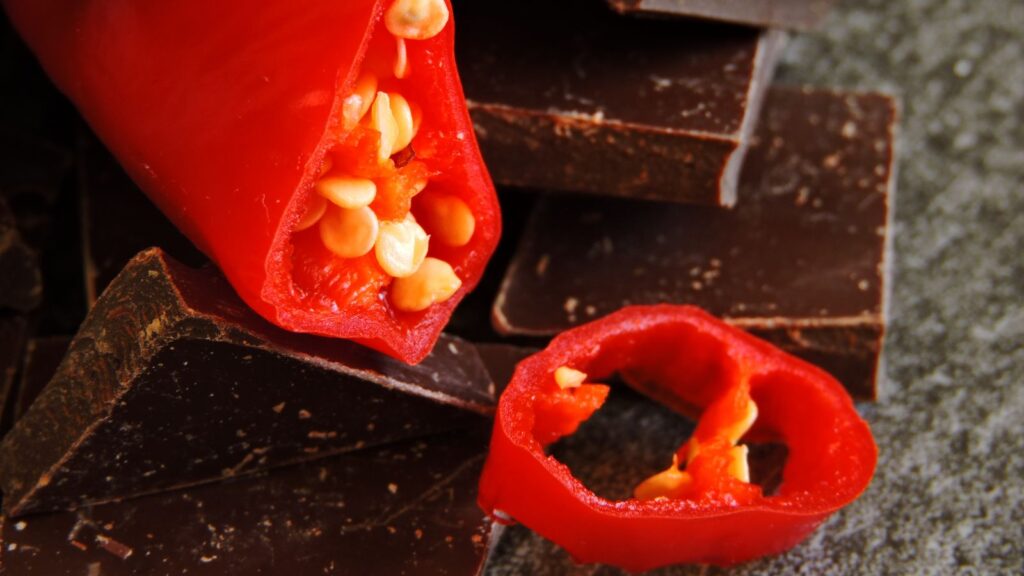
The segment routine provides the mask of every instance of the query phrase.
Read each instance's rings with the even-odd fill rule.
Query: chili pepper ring
[[[826,373],[690,306],[632,306],[557,336],[545,350],[522,361],[500,401],[489,454],[481,480],[479,502],[483,509],[501,522],[518,521],[565,548],[577,561],[608,563],[637,572],[675,563],[705,563],[728,565],[787,550],[801,541],[832,513],[856,499],[869,484],[878,456],[871,433],[842,386]],[[586,381],[615,375],[644,394],[684,414],[700,417],[693,436],[672,456],[669,468],[638,485],[634,498],[613,502],[595,494],[574,477],[567,467],[545,452],[545,446],[570,433],[602,405],[609,388]],[[782,442],[789,448],[781,485],[775,495],[764,495],[747,474],[745,442]]]

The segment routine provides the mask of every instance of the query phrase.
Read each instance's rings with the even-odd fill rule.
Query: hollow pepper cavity
[[[7,12],[54,81],[71,99],[136,182],[199,248],[216,262],[245,301],[267,319],[287,329],[355,340],[411,363],[428,353],[459,299],[476,284],[497,242],[501,223],[495,192],[476,145],[454,61],[452,9],[446,0],[315,0],[126,2],[119,0],[2,0]]]
[[[521,361],[500,400],[489,454],[480,483],[479,504],[500,522],[520,522],[565,548],[579,562],[603,562],[638,572],[673,563],[705,563],[728,565],[788,549],[800,542],[829,515],[857,498],[870,482],[878,454],[868,425],[860,418],[843,387],[824,372],[692,307],[663,305],[630,307],[557,336],[545,350]],[[636,390],[698,421],[694,432],[665,463],[668,468],[639,483],[631,499],[612,502],[595,494],[545,450],[551,443],[573,432],[603,404],[610,388],[593,382],[616,375]],[[770,496],[750,480],[746,457],[748,442],[781,442],[788,448],[781,486]]]

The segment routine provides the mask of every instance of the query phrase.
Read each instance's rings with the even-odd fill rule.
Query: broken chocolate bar
[[[818,28],[833,5],[835,0],[633,0],[607,0],[608,4],[618,12],[626,14],[649,14],[683,16],[744,24],[759,27],[794,29],[804,30]]]
[[[470,434],[448,434],[325,459],[246,478],[68,512],[3,521],[4,565],[9,574],[50,576],[174,574],[214,575],[235,574],[427,574],[478,575],[490,544],[491,524],[476,505],[476,486],[486,446],[486,432]]]
[[[52,378],[69,347],[71,338],[67,336],[49,336],[30,339],[25,346],[24,359],[16,392],[13,396],[14,400],[13,413],[13,421],[20,419],[34,400],[41,392]]]
[[[244,305],[218,272],[185,268],[153,248],[137,256],[106,290],[86,319],[53,379],[0,445],[0,479],[6,512],[12,516],[71,507],[181,487],[396,440],[475,424],[493,411],[494,386],[471,344],[444,337],[421,365],[409,366],[352,343],[281,331],[262,320]]]
[[[630,304],[683,303],[696,304],[831,372],[859,398],[873,398],[884,329],[886,292],[888,286],[887,227],[894,185],[893,144],[896,116],[895,102],[888,96],[779,88],[772,91],[742,175],[740,192],[744,200],[733,210],[578,197],[548,197],[539,202],[493,308],[496,330],[511,334],[548,336]]]
[[[14,219],[4,199],[0,196],[0,309],[12,309],[24,312],[32,310],[38,305],[42,297],[42,280],[36,255],[33,249],[26,245],[22,240]]]
[[[99,295],[128,262],[139,252],[149,247],[158,247],[175,259],[189,266],[198,267],[208,261],[176,228],[129,178],[123,169],[92,133],[83,132],[79,139],[78,149],[84,272],[86,299],[89,307],[94,305]]]
[[[783,33],[717,24],[620,18],[595,0],[533,1],[516,2],[457,2],[457,60],[477,137],[492,177],[500,184],[714,205],[732,205],[736,199],[736,177],[783,39]]]

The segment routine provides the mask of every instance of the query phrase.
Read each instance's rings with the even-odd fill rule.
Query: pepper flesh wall
[[[417,363],[429,352],[456,304],[478,281],[501,233],[496,195],[477,148],[454,61],[454,26],[450,5],[444,0],[314,0],[298,6],[284,0],[207,2],[200,0],[135,4],[104,0],[2,0],[13,22],[57,85],[64,90],[132,177],[180,229],[221,268],[243,300],[267,319],[286,329],[354,340],[408,362]]]
[[[558,335],[546,349],[521,361],[500,400],[489,453],[480,484],[479,505],[494,518],[504,523],[518,521],[566,549],[579,562],[602,562],[638,572],[676,563],[704,563],[728,565],[787,550],[800,542],[832,513],[856,499],[871,481],[878,454],[870,431],[842,386],[826,373],[691,306],[632,306]],[[616,373],[630,386],[677,411],[700,419],[692,436],[672,456],[672,465],[637,485],[634,498],[613,502],[592,493],[544,448],[574,431],[604,403],[609,387],[588,381],[605,379]],[[750,479],[746,442],[783,442],[789,449],[782,482],[775,494],[766,496]]]

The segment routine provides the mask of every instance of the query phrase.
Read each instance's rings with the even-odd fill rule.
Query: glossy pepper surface
[[[88,0],[2,0],[11,19],[55,82],[69,97],[137,183],[199,248],[218,264],[245,301],[267,319],[287,329],[355,340],[412,363],[421,360],[429,351],[458,300],[476,284],[501,232],[496,196],[477,149],[453,58],[453,25],[447,0],[172,1]]]
[[[692,307],[662,305],[630,307],[557,336],[546,349],[522,361],[500,400],[489,454],[481,480],[479,502],[485,511],[503,522],[518,521],[565,548],[577,561],[608,563],[638,572],[673,563],[707,563],[727,565],[786,550],[800,542],[829,515],[855,499],[869,484],[878,455],[868,425],[860,418],[844,388],[828,374]],[[647,396],[698,420],[694,433],[667,462],[668,468],[637,485],[633,498],[614,502],[596,495],[573,476],[569,468],[544,451],[552,442],[575,431],[604,401],[609,387],[588,382],[616,375]],[[749,481],[746,458],[747,442],[781,442],[789,449],[778,492],[768,495]]]

